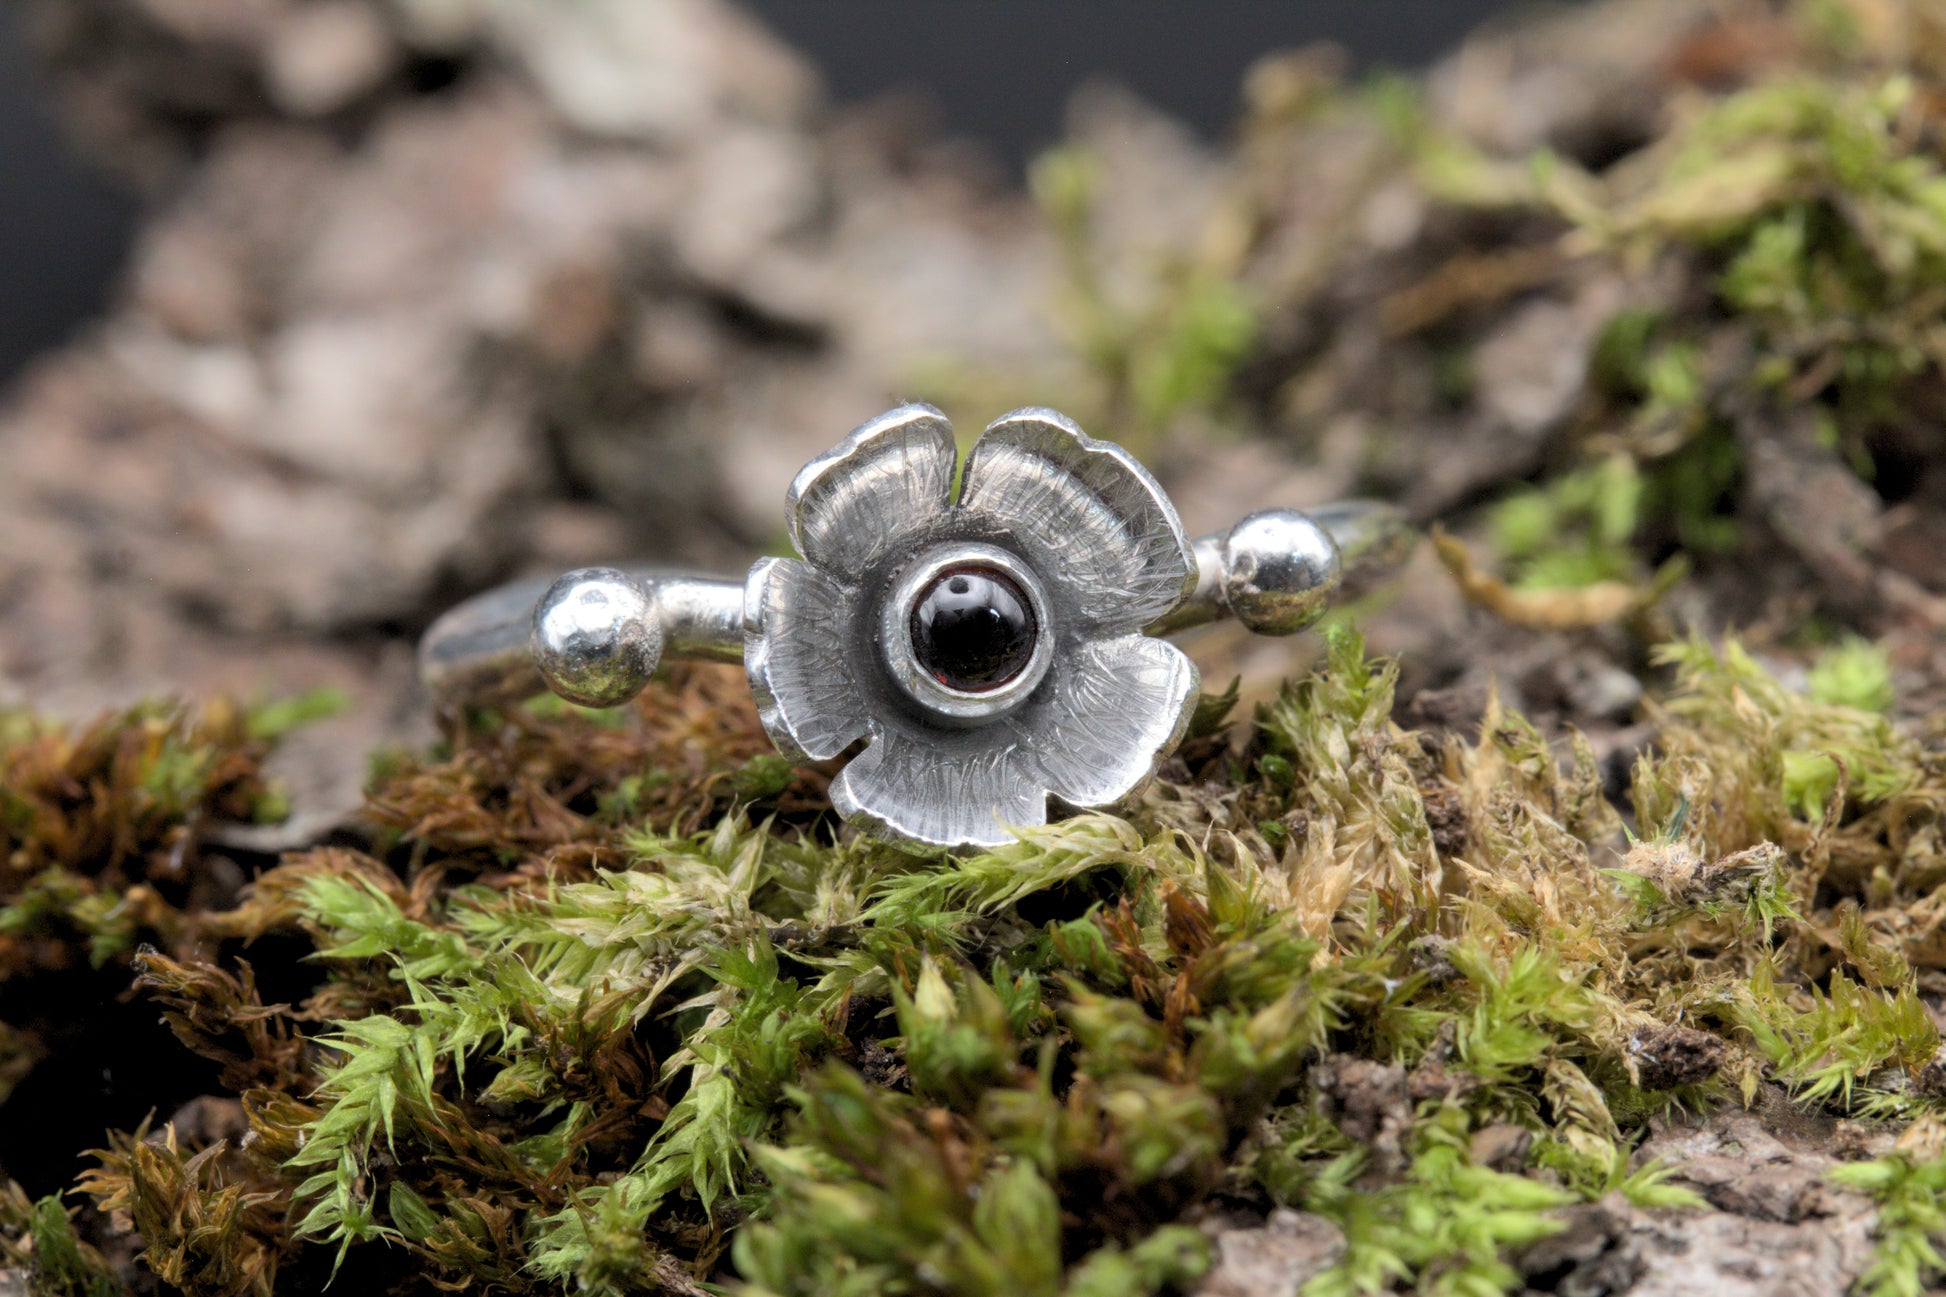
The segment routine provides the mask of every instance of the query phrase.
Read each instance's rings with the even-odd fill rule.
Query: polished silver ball
[[[1330,532],[1299,510],[1270,509],[1251,514],[1236,523],[1222,539],[1223,599],[1230,610],[1252,633],[1288,636],[1316,622],[1329,606],[1343,576],[1340,551]]]
[[[664,637],[653,598],[631,577],[615,569],[591,568],[570,572],[555,582],[535,607],[531,636],[531,657],[551,690],[569,701],[589,707],[612,707],[626,702],[639,693],[651,676],[664,649]]]

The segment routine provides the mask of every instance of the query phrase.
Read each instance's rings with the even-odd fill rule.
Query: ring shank
[[[438,618],[423,635],[418,650],[419,675],[440,708],[511,703],[548,691],[529,649],[535,607],[557,580],[553,576],[518,580],[474,596]],[[640,585],[656,606],[664,634],[664,657],[739,662],[744,658],[743,581],[654,565],[617,565],[617,570]],[[1400,567],[1416,543],[1417,532],[1397,509],[1379,502],[1359,500],[1303,511],[1336,542],[1342,564],[1338,598],[1352,598],[1370,591]],[[1149,632],[1160,635],[1230,616],[1223,594],[1222,534],[1196,540],[1197,589]]]
[[[439,705],[510,703],[548,691],[533,660],[530,645],[535,607],[558,578],[547,576],[517,580],[474,596],[439,617],[422,636],[418,650],[419,677]],[[682,569],[640,564],[616,567],[651,595],[664,627],[666,658],[741,662],[743,653],[743,583]]]
[[[1331,602],[1340,603],[1363,596],[1393,576],[1408,559],[1420,535],[1399,509],[1381,501],[1351,500],[1298,511],[1273,511],[1306,518],[1329,535],[1336,548],[1339,562],[1337,587],[1328,594]],[[1230,532],[1200,537],[1192,544],[1199,572],[1195,590],[1169,613],[1146,628],[1150,635],[1167,635],[1236,615],[1226,595],[1225,549]]]
[[[1410,557],[1419,539],[1419,532],[1398,508],[1380,501],[1349,500],[1303,510],[1329,533],[1338,545],[1343,565],[1339,601],[1360,598],[1396,575]]]

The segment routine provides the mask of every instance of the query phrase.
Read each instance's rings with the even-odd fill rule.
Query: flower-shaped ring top
[[[1020,409],[990,424],[968,454],[956,496],[957,445],[947,419],[933,407],[910,404],[868,422],[799,472],[786,499],[791,537],[802,559],[763,559],[750,571],[744,597],[744,660],[764,726],[781,751],[800,758],[829,759],[864,741],[832,785],[833,802],[842,816],[891,841],[942,846],[991,845],[1010,840],[1010,828],[1045,823],[1050,795],[1079,809],[1113,804],[1142,784],[1179,741],[1198,694],[1198,671],[1180,649],[1142,633],[1196,589],[1198,560],[1171,504],[1151,475],[1121,447],[1091,438],[1066,417],[1045,408]]]
[[[1199,685],[1196,670],[1176,647],[1153,637],[1229,616],[1260,635],[1290,635],[1314,623],[1340,594],[1368,589],[1410,554],[1416,533],[1394,508],[1361,500],[1310,511],[1266,508],[1192,544],[1158,483],[1122,448],[1090,438],[1061,414],[1032,407],[1001,417],[983,433],[960,470],[952,430],[937,409],[911,404],[866,423],[799,473],[786,498],[792,538],[802,559],[762,559],[741,582],[652,566],[584,568],[556,578],[515,582],[477,595],[437,619],[419,644],[420,675],[444,714],[511,701],[545,688],[584,706],[613,707],[635,696],[666,657],[743,661],[767,732],[788,756],[827,760],[861,747],[832,784],[836,810],[868,831],[903,845],[963,847],[1003,843],[1013,828],[1044,823],[1050,798],[1081,809],[1113,803],[1138,787],[1181,737]]]

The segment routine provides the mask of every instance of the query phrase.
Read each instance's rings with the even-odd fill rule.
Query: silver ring
[[[1179,648],[1155,637],[1232,616],[1256,634],[1289,635],[1314,624],[1336,600],[1369,588],[1403,563],[1418,535],[1391,506],[1362,500],[1312,510],[1270,509],[1251,514],[1224,532],[1191,542],[1160,485],[1132,455],[1046,408],[1019,409],[990,424],[960,466],[953,430],[938,409],[914,403],[872,419],[801,470],[786,495],[787,522],[799,559],[759,559],[743,582],[660,567],[590,568],[491,589],[444,614],[419,643],[420,675],[442,709],[510,702],[548,689],[584,706],[617,706],[637,694],[663,659],[743,661],[765,730],[783,753],[801,761],[851,757],[832,783],[833,804],[845,820],[891,843],[919,849],[994,846],[1047,819],[1049,798],[1079,809],[1109,806],[1137,790],[1179,743],[1199,693],[1198,671]]]

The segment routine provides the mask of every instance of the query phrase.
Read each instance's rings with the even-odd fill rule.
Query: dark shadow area
[[[1230,0],[1217,6],[1192,0],[984,0],[976,5],[932,0],[748,0],[750,8],[821,67],[834,100],[848,103],[893,90],[918,90],[937,107],[945,131],[986,140],[1013,169],[1060,136],[1063,112],[1073,90],[1094,76],[1110,77],[1214,140],[1232,119],[1242,76],[1263,54],[1329,40],[1345,47],[1357,67],[1422,65],[1448,49],[1484,20],[1511,7],[1503,0],[1310,0]]]
[[[62,136],[40,86],[31,78],[19,28],[20,16],[11,6],[0,6],[0,382],[12,377],[35,353],[62,342],[76,327],[99,312],[127,254],[137,211],[135,203],[93,172]]]
[[[164,1122],[184,1101],[217,1090],[217,1066],[181,1048],[152,1000],[131,994],[128,964],[119,960],[99,969],[72,969],[17,980],[0,999],[0,1021],[26,1025],[40,1033],[45,1054],[8,1097],[6,1112],[31,1116],[0,1121],[0,1174],[16,1180],[33,1198],[62,1190],[86,1164],[79,1151],[103,1146],[110,1130],[133,1130],[149,1117]]]

